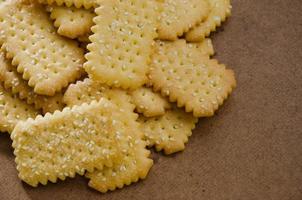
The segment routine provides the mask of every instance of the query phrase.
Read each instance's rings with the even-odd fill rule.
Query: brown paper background
[[[0,199],[7,200],[21,199],[26,200],[30,199],[37,200],[85,199],[89,200],[98,199],[106,200],[129,199],[194,199],[217,200],[302,200],[302,56],[302,0],[233,0],[233,15],[218,32],[212,36],[217,54],[215,57],[235,71],[238,82],[238,86],[232,95],[214,117],[200,120],[198,127],[191,138],[184,152],[168,157],[161,154],[153,153],[155,164],[146,180],[117,191],[102,194],[88,188],[86,179],[81,176],[54,184],[32,188],[18,180],[9,137],[5,134],[0,134]]]

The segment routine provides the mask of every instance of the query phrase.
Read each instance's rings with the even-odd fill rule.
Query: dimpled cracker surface
[[[57,92],[61,91],[63,87],[67,87],[68,83],[73,81],[80,77],[83,71],[82,66],[84,61],[83,50],[77,46],[77,43],[56,34],[56,32],[43,7],[35,4],[26,5],[25,3],[15,2],[12,1],[2,6],[0,10],[0,43],[2,43],[2,49],[5,50],[7,58],[12,58],[12,64],[16,66],[19,73],[23,73],[23,79],[28,80],[28,85],[34,88],[34,92],[43,95],[53,96]]]
[[[63,109],[64,106],[63,101],[63,95],[62,93],[58,93],[54,96],[51,97],[35,94],[32,88],[28,86],[26,81],[22,79],[22,76],[18,73],[17,72],[15,67],[11,65],[11,64],[8,59],[5,59],[4,53],[0,52],[0,82],[2,82],[5,89],[9,91],[14,94],[18,95],[19,98],[26,101],[28,104],[32,104],[34,105],[36,109],[42,109],[43,113],[50,112],[54,112],[55,110],[59,110]]]
[[[164,115],[156,117],[148,118],[140,116],[138,121],[140,122],[143,131],[145,135],[145,139],[147,142],[148,146],[155,146],[156,150],[159,151],[164,150],[165,154],[171,154],[180,151],[184,150],[185,144],[188,140],[188,137],[192,135],[192,131],[195,127],[196,122],[197,123],[198,119],[192,116],[191,114],[186,112],[179,108],[174,107],[173,109],[167,111]]]
[[[138,88],[148,81],[146,75],[149,70],[150,55],[151,55],[153,40],[156,36],[157,16],[158,9],[157,8],[158,3],[156,1],[142,0],[102,0],[102,5],[95,10],[97,15],[94,19],[95,24],[92,28],[93,35],[89,37],[92,43],[87,46],[87,47],[90,52],[85,55],[88,61],[84,65],[85,70],[88,72],[90,78],[107,84],[111,86],[134,89]]]
[[[165,0],[162,6],[162,11],[160,17],[160,23],[158,29],[158,35],[159,39],[168,40],[175,40],[185,32],[187,32],[190,28],[194,26],[198,23],[205,19],[209,12],[209,5],[208,0]]]
[[[94,169],[101,169],[105,166],[111,167],[117,161],[121,159],[121,152],[128,143],[128,135],[136,133],[139,129],[136,121],[137,115],[132,112],[124,111],[108,100],[102,97],[98,102],[94,101],[90,104],[84,104],[70,108],[66,108],[61,112],[57,111],[53,114],[47,114],[43,117],[39,116],[35,119],[30,119],[24,122],[18,123],[11,136],[16,157],[17,168],[21,179],[32,186],[37,186],[38,183],[47,184],[47,181],[56,182],[57,178],[63,180],[67,177],[74,177],[76,173],[83,175],[85,171],[93,172]]]
[[[113,191],[117,188],[121,188],[125,185],[129,185],[134,182],[136,182],[140,179],[145,179],[149,171],[153,164],[152,160],[148,158],[150,152],[146,148],[146,143],[142,139],[143,134],[140,132],[136,134],[131,134],[128,138],[128,143],[122,151],[123,155],[122,158],[111,167],[106,167],[102,170],[97,170],[91,173],[87,173],[86,177],[90,178],[89,186],[101,192],[106,192],[109,190]]]
[[[230,0],[211,0],[209,1],[211,9],[211,10],[207,18],[201,23],[194,27],[185,34],[185,37],[187,41],[198,42],[196,41],[201,41],[212,32],[216,30],[216,27],[220,26],[222,22],[226,20],[226,18],[230,16],[231,14],[231,4]]]
[[[97,0],[37,0],[38,2],[43,4],[54,5],[54,4],[60,6],[64,6],[64,5],[68,7],[75,6],[73,7],[79,8],[84,7],[85,9],[89,9],[97,6]]]
[[[87,9],[71,7],[57,6],[49,6],[48,11],[51,13],[50,16],[54,21],[54,25],[58,28],[57,32],[61,35],[72,39],[85,36],[91,32],[91,28],[93,25],[93,18],[95,15],[93,9],[85,10]]]
[[[184,40],[180,40],[175,42],[158,42],[155,55],[154,53],[152,67],[149,77],[155,91],[160,90],[163,95],[168,96],[171,102],[177,102],[178,107],[182,107],[184,106],[187,112],[193,112],[195,117],[199,117],[212,116],[218,108],[232,91],[236,84],[234,74],[232,70],[227,70],[224,65],[220,64],[215,60],[211,59],[207,56],[202,56],[198,49],[188,48]]]
[[[37,110],[33,107],[27,104],[25,103],[27,102],[22,101],[14,95],[13,95],[7,91],[0,84],[0,132],[6,132],[11,133],[17,123],[21,120],[25,120],[28,118],[32,118],[39,114]]]
[[[88,78],[87,78],[82,81],[77,81],[76,84],[71,84],[65,92],[63,101],[68,105],[66,106],[80,105],[86,102],[86,103],[90,102],[94,100],[98,101],[100,98],[104,97],[108,99],[117,105],[131,111],[133,111],[135,107],[131,102],[131,96],[127,94],[127,92],[123,90],[116,88],[112,88],[106,85],[102,84],[98,82],[95,82]]]
[[[143,87],[136,90],[131,93],[132,97],[132,100],[136,107],[136,110],[140,113],[147,117],[151,117],[163,115],[165,112],[165,110],[170,108],[170,105],[168,101],[158,93],[153,92],[150,88]]]

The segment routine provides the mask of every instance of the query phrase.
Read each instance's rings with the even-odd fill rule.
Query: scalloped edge
[[[83,8],[88,9],[97,7],[98,5],[97,1],[89,3],[88,3],[84,1],[82,3],[74,1],[75,0],[70,0],[69,2],[66,0],[58,1],[60,0],[38,0],[38,2],[45,5],[45,4],[48,5],[52,5],[54,4],[60,6],[72,7],[73,6],[77,8]]]

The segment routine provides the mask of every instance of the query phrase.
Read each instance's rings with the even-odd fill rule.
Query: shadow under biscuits
[[[10,135],[7,133],[0,133],[0,158],[5,157],[10,160],[14,160],[13,149],[11,145],[12,145],[12,140],[11,142]],[[1,162],[0,165],[1,167]]]

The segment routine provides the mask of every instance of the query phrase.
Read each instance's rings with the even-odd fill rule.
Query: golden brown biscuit
[[[183,40],[179,40],[174,42],[158,42],[156,52],[153,57],[152,69],[149,77],[155,91],[160,91],[164,96],[168,96],[171,102],[177,102],[178,107],[185,107],[187,112],[193,112],[195,117],[199,117],[212,116],[218,108],[232,91],[236,84],[234,74],[232,70],[227,70],[224,65],[220,64],[215,60],[211,59],[207,56],[202,56],[201,52],[197,49],[188,47],[188,44]]]
[[[157,14],[157,1],[135,0],[124,1],[114,0],[103,0],[101,6],[95,10],[97,17],[93,18],[96,25],[92,27],[93,35],[88,38],[92,41],[86,48],[90,51],[85,56],[88,61],[84,64],[84,68],[92,79],[115,87],[120,87],[124,89],[136,89],[143,85],[147,82],[147,73],[149,69],[150,56],[152,51],[152,45],[153,41],[156,36]]]

